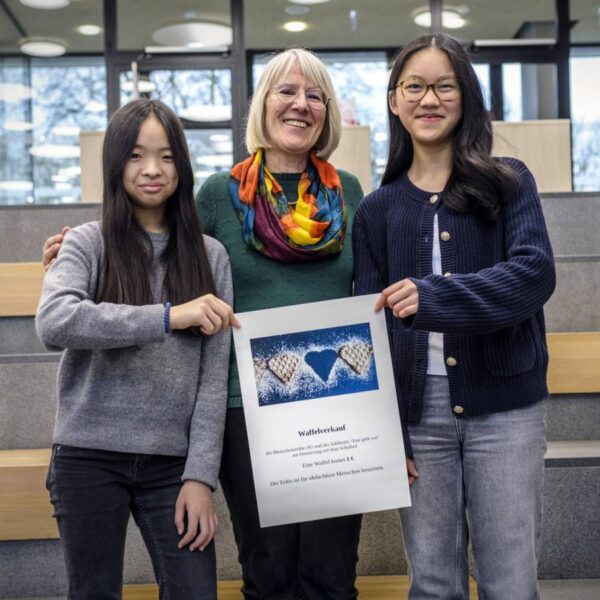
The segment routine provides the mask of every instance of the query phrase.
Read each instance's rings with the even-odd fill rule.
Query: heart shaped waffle
[[[281,353],[268,360],[268,367],[279,380],[286,385],[290,385],[298,373],[300,369],[302,361],[301,357],[292,353]]]
[[[264,359],[258,358],[253,358],[254,371],[256,386],[258,387],[264,374],[267,369],[267,363]]]
[[[364,375],[368,371],[373,350],[372,346],[364,342],[356,342],[342,345],[339,351],[339,355],[351,368],[355,372],[360,375]]]

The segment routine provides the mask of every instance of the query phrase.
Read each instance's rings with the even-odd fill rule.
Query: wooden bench
[[[0,317],[34,316],[40,295],[44,271],[40,262],[34,263],[0,263]]]

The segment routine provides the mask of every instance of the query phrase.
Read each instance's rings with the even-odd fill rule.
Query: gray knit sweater
[[[55,443],[90,448],[135,453],[188,456],[182,479],[194,479],[216,488],[221,454],[227,393],[227,377],[230,342],[230,333],[222,333],[209,337],[196,337],[180,332],[165,333],[162,288],[164,265],[158,257],[168,241],[168,234],[150,234],[155,256],[150,279],[156,304],[141,306],[94,302],[93,296],[97,288],[103,244],[99,222],[93,222],[75,228],[65,237],[58,258],[46,274],[36,318],[38,336],[49,349],[64,349],[58,375],[58,406],[54,436]],[[204,239],[216,286],[217,296],[232,305],[233,297],[229,260],[224,246],[206,235]]]

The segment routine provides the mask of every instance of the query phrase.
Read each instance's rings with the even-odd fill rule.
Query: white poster
[[[410,505],[403,441],[384,313],[374,313],[376,294],[237,314],[242,329],[233,330],[261,527],[402,507]]]

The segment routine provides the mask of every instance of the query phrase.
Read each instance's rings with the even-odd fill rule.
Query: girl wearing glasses
[[[410,567],[410,599],[469,598],[467,544],[472,541],[479,596],[488,599],[532,600],[539,597],[536,572],[539,553],[545,438],[544,398],[548,395],[546,384],[547,352],[542,308],[553,292],[555,281],[554,263],[535,182],[525,165],[518,160],[492,158],[492,129],[477,77],[461,44],[446,35],[418,37],[400,52],[392,68],[389,89],[390,150],[381,188],[364,199],[358,209],[353,228],[356,294],[380,292],[375,309],[386,308],[403,423],[407,430],[407,469],[412,482],[412,507],[401,511],[404,540]]]

